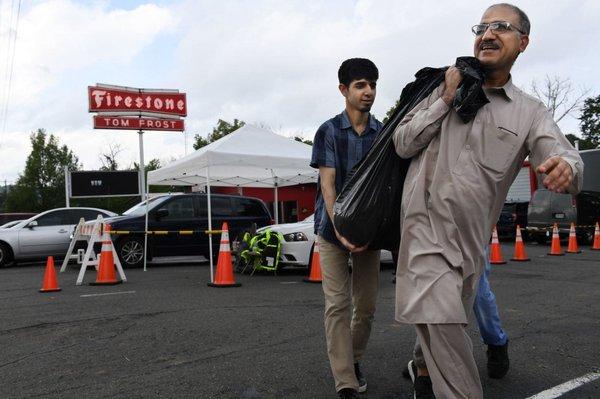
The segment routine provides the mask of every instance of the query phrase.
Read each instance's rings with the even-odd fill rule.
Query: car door
[[[151,214],[152,221],[149,228],[154,231],[169,231],[169,234],[153,234],[152,238],[154,246],[155,256],[162,256],[194,255],[200,253],[200,243],[197,233],[191,234],[180,234],[179,231],[195,231],[199,230],[199,222],[195,208],[194,199],[192,195],[183,195],[179,196],[173,196],[170,200],[166,201]],[[166,215],[161,217],[157,217],[157,211],[166,209]]]
[[[238,198],[232,198],[233,208],[233,214],[230,223],[231,238],[234,239],[239,235],[248,230],[254,225],[258,228],[263,226],[267,223],[269,219],[263,206],[259,201],[251,198],[240,197]]]
[[[23,227],[19,232],[19,245],[22,256],[27,258],[36,257],[65,255],[70,241],[70,237],[73,227],[73,215],[71,211],[67,209],[59,209],[41,215],[33,220],[37,222],[37,226],[27,227]]]
[[[214,195],[215,196],[211,196],[211,205],[212,227],[213,230],[221,230],[224,221],[230,221],[233,213],[232,205],[230,197]],[[207,198],[204,194],[197,199],[200,218],[199,222],[203,229],[208,230],[208,221]],[[201,252],[204,256],[208,256],[209,252],[209,239],[206,234],[201,241]],[[218,254],[220,239],[220,234],[214,234],[212,240],[213,250],[213,254]],[[232,239],[231,232],[230,234],[230,240]]]

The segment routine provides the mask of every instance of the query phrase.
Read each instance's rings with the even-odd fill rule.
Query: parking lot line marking
[[[88,294],[80,295],[80,297],[89,297],[104,296],[111,295],[128,294],[132,294],[136,292],[137,291],[123,291],[119,292],[112,292],[106,293],[92,294]]]
[[[299,282],[295,281],[290,281],[286,282],[280,282],[280,284],[296,284]]]
[[[600,378],[600,373],[590,373],[583,376],[574,379],[539,393],[525,399],[552,399],[557,398],[568,392],[593,381]]]

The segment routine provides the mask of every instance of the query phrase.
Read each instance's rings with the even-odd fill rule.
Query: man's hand
[[[561,156],[555,156],[550,158],[549,158],[537,168],[537,173],[542,173],[548,175],[543,179],[543,184],[548,190],[559,193],[565,192],[573,180],[573,172],[571,167]]]
[[[452,105],[458,86],[462,80],[462,76],[459,70],[455,66],[451,66],[445,73],[445,86],[444,91],[441,97],[446,104],[450,106]]]
[[[351,243],[344,237],[338,233],[337,229],[334,229],[337,238],[340,242],[345,247],[352,253],[356,253],[361,252],[367,249],[368,245],[362,246],[363,247],[358,247],[355,245]]]

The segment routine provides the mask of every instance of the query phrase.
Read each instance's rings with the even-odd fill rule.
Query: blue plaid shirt
[[[327,121],[320,126],[315,135],[310,166],[314,168],[325,167],[335,168],[335,185],[336,193],[340,193],[349,173],[370,149],[383,124],[374,118],[373,114],[369,116],[368,127],[362,135],[358,135],[351,124],[346,111],[342,113]],[[315,233],[320,235],[328,241],[344,248],[336,237],[333,225],[326,210],[321,190],[320,176],[317,188],[317,194],[315,208],[314,225]]]

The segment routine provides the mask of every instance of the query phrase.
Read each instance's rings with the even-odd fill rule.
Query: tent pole
[[[208,165],[206,171],[207,187],[207,201],[208,219],[209,241],[209,251],[210,273],[210,279],[211,283],[214,283],[213,264],[213,257],[212,234],[212,222],[211,201],[210,178],[210,170]]]
[[[148,223],[149,201],[149,185],[146,180],[146,182],[145,198],[146,202],[145,222],[144,239],[144,269],[143,267],[144,272],[147,271],[147,256],[148,250],[147,252],[148,236]]]
[[[275,177],[274,190],[274,211],[275,223],[278,224],[279,222],[279,218],[278,198],[278,186],[277,177]]]

